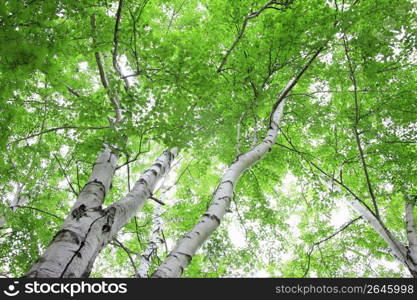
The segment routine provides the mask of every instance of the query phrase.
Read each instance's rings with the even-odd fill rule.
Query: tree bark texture
[[[145,202],[152,194],[154,188],[158,181],[169,168],[176,155],[176,149],[163,151],[163,153],[150,168],[143,173],[130,192],[120,200],[104,209],[102,205],[104,198],[109,189],[112,176],[116,167],[116,156],[107,150],[102,153],[96,163],[89,181],[84,188],[73,207],[70,215],[66,218],[62,227],[40,259],[34,264],[25,277],[59,277],[68,278],[89,277],[95,260],[100,252],[112,239],[123,226],[131,220],[143,206]]]

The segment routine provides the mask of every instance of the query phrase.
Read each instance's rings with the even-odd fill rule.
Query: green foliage
[[[10,276],[21,276],[45,249],[68,212],[78,192],[87,181],[94,160],[104,143],[121,146],[119,164],[134,161],[118,169],[105,205],[121,199],[143,170],[167,147],[180,147],[182,159],[169,176],[173,188],[165,195],[166,209],[162,215],[164,236],[152,261],[152,272],[179,238],[197,222],[206,209],[225,169],[238,155],[261,141],[267,129],[272,107],[279,92],[318,47],[325,47],[322,53],[288,97],[277,143],[257,165],[244,173],[236,187],[231,211],[219,229],[193,259],[184,277],[238,277],[243,276],[392,277],[406,274],[388,252],[386,243],[361,219],[330,239],[313,247],[356,216],[344,201],[352,195],[325,176],[313,163],[348,187],[369,206],[373,207],[354,131],[357,127],[372,187],[382,219],[395,236],[405,243],[404,204],[408,195],[415,195],[416,153],[416,6],[412,0],[328,1],[295,1],[285,9],[266,9],[250,20],[240,37],[245,16],[260,10],[267,1],[176,0],[170,1],[125,1],[117,37],[119,61],[133,86],[127,91],[112,62],[117,1],[11,1],[0,2],[0,218],[6,221],[0,228],[0,272]],[[129,251],[137,266],[150,238],[155,203],[151,202],[119,233],[118,238]],[[132,276],[134,271],[125,249],[113,242],[100,255],[92,276]],[[124,120],[114,128],[107,120],[115,115],[109,98],[117,94]],[[95,56],[96,51],[102,56],[110,87],[107,91],[101,84]],[[10,209],[19,184],[23,185],[20,208]],[[349,64],[353,65],[357,91],[357,108]],[[91,27],[91,15],[96,18],[96,30]],[[220,73],[218,68],[228,56]],[[346,41],[350,62],[346,57]]]

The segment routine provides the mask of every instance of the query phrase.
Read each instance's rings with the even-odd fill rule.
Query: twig
[[[373,215],[375,216],[375,214],[371,208],[351,189],[342,182],[322,169],[322,168],[312,161],[306,158],[303,152],[300,151],[296,149],[296,148],[288,137],[282,129],[283,128],[279,128],[284,137],[291,146],[293,148],[293,152],[297,153],[299,155],[305,160],[307,161],[307,163],[316,169],[321,173],[342,187],[358,201],[363,204],[366,209]],[[280,147],[280,144],[276,144],[279,145]]]
[[[68,91],[73,95],[77,97],[81,97],[81,95],[75,90],[69,86],[70,85],[65,84]]]
[[[349,222],[343,226],[341,228],[331,235],[320,241],[313,244],[310,249],[308,255],[308,261],[306,269],[304,275],[302,276],[303,278],[306,277],[309,271],[310,267],[311,258],[312,252],[313,252],[315,247],[327,241],[335,236],[344,230],[355,222],[362,218],[363,217],[357,217]]]
[[[117,244],[119,246],[123,249],[126,253],[127,254],[135,273],[136,274],[138,270],[137,271],[137,267],[136,267],[133,259],[130,253],[132,252],[122,244],[124,243],[122,243],[118,240],[116,239],[118,238],[114,238],[114,240]]]
[[[148,197],[161,205],[165,205],[165,203],[158,199],[152,196]]]
[[[96,63],[99,70],[99,71],[101,82],[103,86],[107,91],[109,98],[115,112],[116,120],[116,122],[121,121],[122,117],[120,109],[120,104],[117,95],[111,95],[109,89],[109,82],[105,73],[103,61],[102,61],[100,53],[97,50],[94,54],[96,59]],[[96,22],[95,15],[93,14],[90,18],[90,22],[94,33],[93,36],[93,44],[96,45],[97,43],[96,38],[95,40]],[[110,124],[113,125],[115,124]]]
[[[242,38],[245,32],[246,27],[249,20],[257,17],[265,10],[269,8],[274,8],[280,10],[279,8],[273,7],[270,5],[282,5],[286,7],[292,3],[294,1],[281,2],[279,2],[272,0],[270,1],[269,1],[257,11],[250,14],[244,17],[243,23],[238,35],[222,59],[220,64],[218,68],[217,67],[217,72],[222,72],[223,70],[224,72],[223,67],[227,62],[228,57]]]
[[[25,206],[17,205],[18,206],[14,206],[18,208],[29,209],[37,211],[51,216],[56,218],[60,220],[62,220],[64,219],[54,214],[37,208],[29,206]]]
[[[74,129],[93,130],[109,129],[109,126],[93,126],[89,127],[69,126],[62,126],[60,127],[56,127],[47,129],[43,131],[33,134],[30,135],[23,138],[20,138],[16,140],[10,142],[8,145],[19,142],[25,140],[42,135],[48,133],[64,129]]]
[[[72,184],[68,177],[66,172],[57,156],[54,153],[53,155],[57,161],[60,167],[63,172],[65,178],[71,189],[74,194],[78,197],[78,193],[77,193],[72,185]]]

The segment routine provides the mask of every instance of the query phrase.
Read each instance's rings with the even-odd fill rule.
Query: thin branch
[[[287,7],[294,1],[280,2],[279,2],[272,0],[270,1],[269,1],[257,11],[250,14],[244,17],[243,23],[241,28],[237,36],[229,49],[228,49],[223,57],[219,66],[217,69],[217,72],[221,72],[224,71],[223,67],[227,62],[229,56],[234,49],[242,38],[243,37],[249,20],[257,17],[265,10],[269,8],[272,8],[272,5],[281,5]]]
[[[75,90],[69,86],[70,85],[65,84],[68,91],[73,95],[77,97],[81,97],[81,95]]]
[[[144,227],[142,226],[138,226],[137,218],[135,215],[134,219],[135,225],[135,230],[137,239],[140,246],[142,249],[142,242],[140,238],[139,231],[138,232],[139,227]],[[144,226],[145,226],[150,222],[146,222]]]
[[[81,191],[80,180],[79,167],[78,160],[76,164],[77,179],[78,193]]]
[[[177,9],[179,10],[174,10],[171,16],[167,29],[165,34],[167,34],[171,28],[172,25],[175,18],[181,10],[183,6],[186,2],[188,0],[183,0],[185,1],[182,1],[179,8]]]
[[[120,104],[117,95],[111,95],[110,93],[109,86],[109,82],[104,69],[104,65],[99,52],[95,51],[94,55],[95,55],[97,67],[98,67],[100,76],[101,82],[103,86],[107,91],[110,101],[114,109],[116,118],[116,122],[121,121],[122,117],[120,109]],[[94,13],[90,18],[90,22],[93,30],[93,43],[95,47],[97,43],[95,36],[96,32],[96,21]],[[109,123],[112,124],[112,122]]]
[[[115,237],[114,240],[117,244],[117,245],[123,249],[126,253],[127,254],[135,273],[136,274],[138,270],[137,269],[135,265],[134,261],[131,255],[131,251],[123,245],[123,243],[118,240]]]
[[[161,234],[164,244],[165,248],[165,252],[169,253],[167,252],[169,252],[168,247],[165,236],[163,229],[161,227]]]
[[[375,210],[375,214],[378,219],[380,218],[378,207],[376,202],[376,198],[374,194],[365,160],[363,148],[362,149],[360,138],[358,131],[359,115],[359,109],[357,89],[357,83],[355,74],[355,70],[352,64],[352,61],[349,54],[348,43],[346,38],[344,35],[343,42],[345,51],[345,55],[348,62],[349,69],[350,75],[350,79],[353,85],[354,91],[355,114],[354,133],[362,165],[365,176],[368,189]]]
[[[144,151],[142,152],[138,152],[133,159],[127,161],[121,165],[119,166],[117,166],[115,170],[118,170],[123,167],[129,165],[129,164],[138,160],[140,155],[146,153],[150,151]]]
[[[102,61],[101,56],[99,52],[95,51],[94,53],[95,55],[97,67],[98,67],[100,76],[101,82],[104,88],[108,90],[109,86],[108,80],[106,74],[104,70],[104,66]],[[96,37],[95,39],[96,29],[96,22],[95,15],[91,15],[90,20],[91,26],[93,30],[93,43],[95,47],[97,43]]]
[[[75,195],[77,197],[78,197],[78,193],[75,190],[72,184],[67,175],[66,171],[63,167],[60,161],[56,155],[54,153],[53,155],[57,161],[60,167],[63,172],[64,176],[72,191]]]
[[[290,140],[286,137],[283,131],[283,135],[292,146],[296,152],[312,166],[318,170],[324,175],[341,186],[354,197],[355,201],[352,202],[352,205],[356,206],[355,210],[356,210],[361,214],[363,218],[367,220],[371,225],[379,234],[389,245],[394,254],[401,262],[405,264],[412,274],[414,274],[413,267],[410,265],[411,261],[407,255],[406,257],[406,249],[404,245],[394,237],[390,231],[386,227],[384,223],[379,219],[377,217],[372,209],[361,199],[348,187],[343,183],[327,173],[316,164],[308,159],[298,151],[295,148],[292,144]],[[375,224],[371,223],[375,221]]]
[[[370,209],[368,205],[351,189],[342,182],[322,169],[322,168],[312,161],[307,158],[306,157],[304,153],[298,150],[297,149],[293,144],[289,138],[282,129],[283,128],[279,128],[282,134],[287,141],[289,143],[293,150],[293,152],[297,153],[302,158],[310,165],[316,169],[321,173],[342,187],[358,201],[362,203],[367,210],[373,215],[375,216],[375,214],[372,209]],[[284,147],[287,148],[288,150],[288,147]],[[279,145],[281,144],[276,144]]]
[[[164,189],[164,193],[168,192],[171,189],[178,184],[182,177],[188,169],[190,164],[191,164],[192,161],[190,161],[190,162],[187,166],[180,174],[175,182],[176,183],[174,183],[170,186],[169,187]]]
[[[67,129],[74,129],[93,130],[98,130],[111,128],[108,126],[93,126],[89,127],[69,126],[62,126],[60,127],[56,127],[47,129],[43,131],[33,134],[30,135],[23,138],[20,138],[16,140],[10,142],[8,145],[19,142],[25,140],[42,135],[48,133],[60,130]]]
[[[361,216],[354,219],[347,223],[338,230],[329,236],[319,241],[314,243],[311,247],[308,253],[308,260],[306,269],[302,277],[306,277],[310,269],[311,258],[312,252],[313,252],[315,247],[317,247],[321,244],[329,240],[337,235],[343,231],[355,222],[362,218]]]
[[[302,69],[297,73],[295,77],[290,80],[284,88],[281,93],[273,107],[272,111],[276,111],[275,110],[282,101],[284,101],[292,90],[292,89],[298,82],[302,76],[307,70],[314,61],[324,49],[326,47],[322,46],[314,51],[313,54],[308,61],[304,65]],[[270,120],[269,124],[271,124],[272,120],[270,116]]]
[[[62,220],[64,219],[54,214],[37,208],[29,206],[18,205],[14,207],[19,208],[34,210],[48,215],[56,218],[60,220]]]
[[[413,197],[409,197],[412,199],[407,199],[405,206],[406,221],[406,225],[407,239],[409,243],[408,251],[410,252],[408,254],[412,259],[417,265],[417,237],[416,226],[415,222],[414,209],[416,202],[417,197],[415,196]]]
[[[128,79],[124,75],[118,62],[118,53],[119,42],[118,35],[120,28],[120,23],[122,15],[123,0],[119,0],[118,7],[116,14],[116,18],[113,41],[114,45],[112,53],[112,58],[113,66],[116,71],[124,82],[126,91],[130,88],[130,84]]]
[[[248,232],[249,232],[246,226],[243,218],[239,210],[238,204],[237,203],[236,198],[237,197],[233,196],[233,203],[234,201],[236,211],[240,224],[244,230],[245,232],[245,238],[246,242],[248,238]]]
[[[113,53],[114,57],[117,57],[118,45],[119,44],[118,37],[119,27],[121,19],[122,12],[123,0],[119,0],[118,6],[116,14],[116,19],[114,33],[114,44]],[[115,63],[115,61],[117,65],[117,60],[114,60],[113,63]]]
[[[159,204],[161,205],[165,205],[165,203],[158,199],[152,196],[150,196],[149,199],[153,200]]]
[[[351,91],[349,90],[344,91],[342,90],[328,90],[316,91],[308,93],[293,93],[290,95],[288,95],[292,97],[295,96],[301,96],[314,97],[315,94],[328,93],[346,93],[344,92],[351,93],[367,93],[371,91],[368,89],[364,89],[362,90]]]
[[[130,166],[127,162],[127,174],[128,191],[129,192],[131,191],[130,176]],[[126,156],[126,160],[128,161],[129,160],[129,156],[127,154]]]

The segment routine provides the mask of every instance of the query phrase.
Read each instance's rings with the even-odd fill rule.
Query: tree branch
[[[17,205],[17,206],[14,207],[20,208],[34,210],[48,215],[56,218],[60,220],[62,220],[64,219],[52,213],[39,209],[34,207],[28,206]]]
[[[227,62],[228,57],[237,45],[244,35],[245,31],[246,28],[249,20],[257,17],[265,10],[269,8],[272,8],[279,9],[270,5],[281,5],[285,7],[287,7],[294,1],[279,2],[272,0],[270,1],[269,1],[257,11],[250,14],[244,17],[243,23],[241,28],[237,36],[231,46],[226,52],[226,53],[222,59],[220,64],[218,68],[217,67],[217,72],[222,72],[223,70],[224,72],[223,67]]]
[[[343,42],[345,51],[345,55],[348,62],[349,69],[350,75],[350,79],[353,85],[354,91],[355,115],[354,132],[355,138],[360,156],[362,167],[364,172],[369,193],[374,207],[376,217],[380,220],[380,215],[371,183],[367,167],[365,160],[363,148],[362,149],[359,133],[358,134],[359,112],[358,97],[357,88],[357,84],[354,67],[353,67],[351,58],[350,58],[347,39],[344,35]]]
[[[283,128],[279,128],[284,137],[288,143],[289,143],[293,150],[293,152],[297,153],[302,158],[310,165],[316,169],[321,173],[342,187],[358,201],[364,205],[367,210],[373,215],[375,215],[374,213],[364,201],[351,189],[342,182],[322,169],[322,168],[312,161],[307,158],[306,159],[305,153],[298,150],[293,144],[289,138],[282,129]],[[284,145],[277,144],[277,145],[282,146]],[[285,148],[287,148],[288,149],[289,148],[285,146]]]
[[[77,197],[78,197],[78,193],[75,190],[72,184],[67,175],[66,171],[63,167],[60,161],[56,155],[54,153],[53,155],[57,161],[60,167],[63,172],[64,176],[72,191],[75,195]]]
[[[138,270],[137,271],[137,267],[136,267],[133,259],[131,255],[131,251],[127,248],[116,238],[114,238],[114,240],[116,243],[116,245],[123,249],[126,253],[131,263],[133,270],[134,268],[134,273],[136,274]]]
[[[68,125],[70,126],[65,126],[50,128],[45,130],[28,136],[23,138],[20,138],[11,142],[6,145],[8,145],[19,142],[25,140],[42,135],[48,133],[60,130],[67,129],[75,129],[94,130],[98,130],[111,128],[108,126],[98,126],[84,127],[74,126]]]
[[[360,216],[352,220],[344,225],[338,230],[334,233],[329,236],[318,242],[315,242],[311,247],[308,253],[308,260],[306,269],[302,277],[306,277],[308,273],[310,268],[311,258],[312,252],[313,252],[315,247],[317,247],[321,244],[329,240],[337,235],[343,231],[351,225],[363,217]]]
[[[123,1],[125,0],[119,0],[118,7],[116,14],[116,18],[113,41],[114,45],[112,53],[112,58],[113,66],[116,71],[124,82],[126,91],[130,88],[130,84],[128,79],[129,78],[124,75],[118,62],[118,48],[119,44],[118,35],[120,28],[120,23],[122,15]]]
[[[282,130],[281,131],[286,139],[298,154],[307,161],[310,165],[314,167],[327,177],[338,184],[351,194],[354,198],[354,201],[349,201],[351,205],[369,224],[379,235],[388,245],[393,253],[394,257],[401,261],[409,270],[411,274],[415,277],[417,275],[416,268],[416,264],[412,262],[406,252],[406,248],[400,241],[396,239],[393,235],[387,228],[383,222],[379,219],[377,217],[371,208],[362,200],[348,187],[340,181],[330,175],[313,162],[309,160],[297,150],[295,148]]]
[[[165,203],[158,199],[152,196],[150,196],[149,199],[153,200],[159,204],[161,205],[165,205]]]
[[[120,110],[120,104],[117,95],[111,95],[110,93],[109,86],[109,82],[104,69],[104,65],[99,52],[95,51],[94,55],[95,55],[97,67],[98,67],[100,76],[101,82],[103,86],[107,91],[110,101],[114,109],[116,118],[116,122],[121,121],[122,117]],[[96,30],[96,21],[94,13],[90,18],[90,22],[94,33],[93,36],[93,44],[96,45],[97,43],[95,36]],[[110,123],[111,125],[115,125],[111,122]]]

